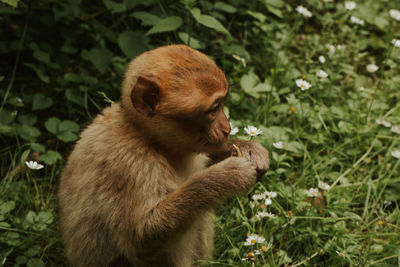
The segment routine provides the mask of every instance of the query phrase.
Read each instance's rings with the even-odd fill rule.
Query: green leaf
[[[149,35],[156,33],[174,31],[180,27],[183,23],[183,21],[181,17],[176,16],[172,16],[161,20],[149,30],[146,34]]]
[[[81,106],[81,107],[85,107],[85,98],[84,93],[81,92],[75,88],[68,88],[70,89],[66,89],[65,94],[66,98],[70,101],[75,103]]]
[[[70,142],[74,141],[78,139],[78,136],[75,134],[71,132],[67,131],[68,132],[62,132],[56,135],[58,139],[64,142]]]
[[[252,72],[251,72],[247,74],[246,74],[241,77],[240,84],[244,91],[249,91],[257,84],[259,80],[257,76],[257,75]]]
[[[41,132],[35,127],[27,125],[18,125],[17,127],[17,131],[20,136],[24,139],[28,141],[32,141],[36,139],[35,138],[41,135]]]
[[[5,3],[15,8],[17,7],[19,0],[1,0],[1,2]]]
[[[273,14],[280,18],[283,18],[283,15],[281,10],[273,6],[269,5],[266,6],[268,10],[269,11]]]
[[[182,41],[184,43],[195,49],[200,49],[204,47],[198,40],[190,36],[189,38],[189,34],[188,34],[184,32],[179,32],[178,35],[179,37]]]
[[[217,2],[214,4],[214,8],[218,10],[224,11],[228,13],[234,13],[238,10],[235,7],[229,4],[228,4],[221,2]]]
[[[153,14],[146,12],[133,12],[131,16],[142,21],[142,25],[145,26],[153,26],[157,24],[157,23],[161,21],[161,18]]]
[[[41,144],[37,143],[31,143],[30,145],[32,149],[33,150],[37,152],[39,152],[44,153],[46,150],[45,146]]]
[[[4,108],[0,110],[0,123],[5,124],[9,124],[13,121],[13,117],[10,111]]]
[[[47,64],[50,64],[51,62],[50,54],[39,50],[35,50],[33,53],[34,58],[35,58],[40,61]]]
[[[37,121],[37,116],[33,114],[22,114],[18,116],[18,119],[21,124],[30,125],[28,126],[33,126]]]
[[[59,132],[58,128],[61,122],[58,118],[54,117],[50,117],[45,123],[45,127],[50,133],[57,134]]]
[[[80,75],[73,73],[65,73],[64,75],[64,79],[71,82],[77,83],[81,83],[82,81],[82,79]]]
[[[85,54],[85,58],[86,58],[93,63],[92,64],[101,72],[99,73],[104,73],[108,67],[111,63],[112,58],[113,54],[111,51],[105,48],[93,48]]]
[[[50,77],[44,74],[42,69],[31,63],[24,63],[24,65],[28,67],[34,71],[39,78],[41,80],[46,83],[49,83],[50,81]]]
[[[7,135],[13,133],[14,129],[13,127],[6,125],[4,125],[0,123],[0,134],[4,134]]]
[[[39,110],[46,109],[53,105],[53,101],[51,98],[44,95],[40,93],[36,93],[33,98],[33,101],[32,110]]]
[[[62,159],[62,158],[61,154],[56,151],[50,150],[40,156],[40,160],[44,162],[48,165],[52,165],[56,163],[57,161]]]
[[[104,5],[113,12],[116,13],[122,12],[125,11],[125,7],[124,4],[115,2],[110,0],[103,0]]]
[[[267,17],[268,16],[266,16],[262,13],[258,12],[254,12],[249,10],[245,12],[247,13],[247,14],[255,18],[261,22],[262,23],[264,23],[266,21]]]
[[[44,267],[44,263],[41,259],[37,258],[32,258],[34,259],[29,259],[26,266],[29,267]]]
[[[285,4],[285,2],[281,0],[264,0],[264,2],[266,5],[270,5],[275,7],[278,8],[283,8]]]
[[[230,35],[229,31],[216,19],[210,16],[206,15],[200,15],[197,20],[196,17],[197,22],[205,26],[215,30],[218,32],[228,35]]]
[[[9,201],[5,202],[0,202],[0,214],[3,215],[4,215],[10,212],[10,211],[14,210],[15,206],[15,201]]]
[[[79,125],[76,123],[72,121],[68,120],[64,120],[59,124],[58,129],[61,132],[69,131],[74,132],[78,132],[80,129]]]
[[[130,58],[132,58],[148,50],[147,37],[142,32],[138,31],[135,32],[131,31],[126,31],[122,33],[121,33],[118,38],[118,43],[121,49],[124,53],[124,54]]]

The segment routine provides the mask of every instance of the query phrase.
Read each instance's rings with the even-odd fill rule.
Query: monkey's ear
[[[139,76],[131,94],[131,100],[134,107],[137,111],[145,116],[150,117],[154,116],[156,109],[158,102],[159,104],[160,92],[161,92],[159,83],[157,78],[153,77],[143,76]]]

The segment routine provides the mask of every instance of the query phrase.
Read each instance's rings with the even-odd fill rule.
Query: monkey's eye
[[[217,112],[220,107],[220,104],[219,103],[214,105],[206,112],[206,114],[211,116],[213,117],[215,116]]]

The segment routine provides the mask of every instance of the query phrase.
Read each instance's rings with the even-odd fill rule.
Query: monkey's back
[[[118,103],[104,110],[103,115],[98,115],[90,125],[83,131],[70,156],[61,176],[58,195],[61,234],[67,257],[74,266],[109,266],[110,262],[125,256],[131,262],[142,262],[135,250],[135,241],[140,246],[140,224],[141,216],[164,196],[176,189],[178,185],[174,175],[174,171],[166,160],[144,142],[131,127],[124,125],[122,112]],[[213,236],[212,213],[204,217],[205,225],[209,229],[196,238],[207,245],[210,252],[213,248],[209,243]],[[181,257],[185,250],[193,250],[194,237],[185,237],[192,242],[185,241],[179,250],[177,257]],[[140,265],[135,263],[135,266],[146,266],[146,264]],[[188,256],[194,251],[187,251]]]

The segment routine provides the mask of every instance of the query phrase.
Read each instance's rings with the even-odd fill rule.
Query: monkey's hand
[[[233,195],[246,193],[257,181],[257,173],[255,165],[246,158],[242,157],[230,157],[208,168],[207,170],[211,176],[216,178],[213,179],[220,181],[220,185],[216,187],[218,187],[224,191],[227,191],[225,195]]]
[[[232,156],[241,156],[246,158],[252,162],[256,166],[257,174],[258,178],[261,178],[266,172],[269,168],[270,161],[268,152],[261,144],[252,141],[248,141],[234,140],[233,143],[238,149],[232,148]],[[238,155],[241,153],[243,155]]]

